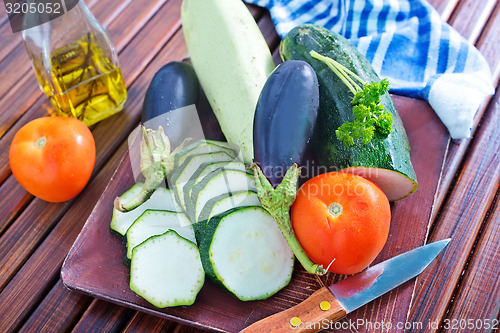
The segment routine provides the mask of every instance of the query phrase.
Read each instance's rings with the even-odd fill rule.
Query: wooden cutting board
[[[207,279],[193,306],[157,309],[129,290],[129,269],[123,264],[124,248],[121,240],[111,234],[109,229],[114,199],[133,185],[134,181],[129,156],[127,152],[64,262],[61,273],[64,284],[69,288],[121,305],[203,329],[224,332],[237,332],[254,322],[299,303],[323,285],[329,285],[345,277],[329,274],[321,278],[305,273],[297,262],[291,283],[271,298],[261,301],[243,302],[230,295]],[[382,261],[424,244],[430,227],[430,219],[449,139],[448,132],[426,102],[397,96],[392,97],[406,128],[412,151],[412,162],[417,175],[419,186],[417,192],[404,199],[392,204],[392,218],[389,238],[383,250],[374,263]],[[336,324],[324,326],[325,331],[386,332],[403,332],[416,283],[413,279],[371,303],[353,312]],[[440,264],[438,259],[430,265]]]

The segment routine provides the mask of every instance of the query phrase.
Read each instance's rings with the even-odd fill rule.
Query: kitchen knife
[[[324,323],[335,322],[356,309],[366,304],[418,275],[432,262],[448,243],[451,239],[445,239],[412,250],[380,263],[328,287],[324,287],[315,292],[304,301],[293,307],[261,320],[244,329],[239,333],[286,332],[312,332],[319,331]]]

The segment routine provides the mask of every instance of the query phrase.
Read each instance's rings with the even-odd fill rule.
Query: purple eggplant
[[[318,79],[315,72],[309,64],[303,61],[290,60],[282,63],[272,72],[262,90],[256,109],[254,121],[254,162],[259,165],[265,175],[274,187],[281,182],[287,170],[294,164],[301,165],[307,145],[312,135],[316,121],[319,105]]]
[[[165,65],[156,72],[146,92],[142,109],[141,120],[145,127],[151,129],[156,130],[160,125],[165,130],[172,147],[176,147],[183,142],[186,137],[191,137],[195,139],[203,138],[203,132],[193,125],[200,123],[195,109],[182,109],[187,106],[194,105],[198,102],[199,94],[199,82],[193,67],[187,63],[174,61]]]
[[[295,200],[301,164],[305,156],[307,146],[315,128],[319,105],[319,96],[318,81],[315,73],[311,66],[303,61],[290,60],[283,63],[277,67],[269,77],[261,93],[256,109],[254,123],[254,163],[252,167],[258,196],[262,207],[269,212],[274,219],[294,254],[307,272],[320,275],[326,274],[327,270],[320,265],[314,263],[308,257],[294,233],[289,214],[289,209]]]

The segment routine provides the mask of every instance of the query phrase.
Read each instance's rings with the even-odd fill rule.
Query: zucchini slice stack
[[[255,300],[268,298],[287,285],[291,279],[294,262],[293,254],[273,219],[260,205],[257,195],[253,176],[246,168],[235,148],[227,143],[203,140],[195,143],[179,153],[177,168],[173,173],[170,181],[179,204],[193,224],[204,270],[211,279],[242,300]],[[220,161],[221,154],[232,157],[230,160]],[[233,154],[227,151],[228,146],[233,150]],[[188,181],[186,176],[179,176],[191,174]]]
[[[168,180],[169,188],[158,188],[148,200],[132,211],[124,213],[114,209],[110,227],[113,232],[126,238],[126,262],[130,264],[130,289],[156,307],[167,307],[193,304],[204,282],[205,273],[214,281],[241,300],[255,300],[268,298],[287,285],[291,279],[294,263],[294,256],[272,217],[260,206],[252,173],[247,170],[236,147],[228,143],[202,139],[176,153],[174,170]],[[132,198],[141,190],[143,183],[137,183],[119,198],[126,200]]]
[[[205,276],[196,242],[193,226],[178,204],[172,190],[159,187],[148,200],[134,210],[124,213],[114,209],[110,228],[116,234],[126,237],[126,258],[125,262],[130,264],[130,289],[158,308],[166,307],[189,305],[193,304],[197,295],[204,283]],[[137,183],[119,198],[126,200],[132,198],[141,190],[143,183]]]

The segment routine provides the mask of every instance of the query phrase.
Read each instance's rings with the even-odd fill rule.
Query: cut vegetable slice
[[[229,210],[240,207],[251,206],[260,206],[260,202],[258,198],[257,193],[253,191],[243,191],[232,194],[228,193],[212,198],[208,201],[203,208],[196,222],[207,220],[214,216],[218,215]]]
[[[349,167],[339,171],[358,175],[371,180],[379,186],[386,195],[389,201],[396,201],[401,199],[407,197],[409,193],[413,193],[417,190],[418,184],[412,179],[401,173],[400,172],[386,169],[371,167]]]
[[[197,155],[192,155],[186,158],[183,163],[176,168],[169,179],[171,183],[176,183],[179,178],[185,182],[190,178],[192,174],[201,164],[208,163],[214,163],[222,161],[231,161],[235,159],[234,157],[226,152],[220,151],[222,152],[216,152]]]
[[[112,230],[123,236],[125,235],[128,229],[141,214],[148,209],[154,209],[174,211],[183,211],[176,202],[172,190],[161,187],[154,191],[154,192],[148,200],[138,207],[128,212],[122,212],[114,208],[110,227]],[[136,183],[120,197],[120,200],[126,202],[136,196],[141,190],[143,186],[143,183]]]
[[[180,236],[175,231],[171,230],[164,234],[152,237],[134,248],[132,255],[130,274],[130,289],[153,305],[160,308],[193,304],[199,291],[203,287],[205,273],[202,266],[198,249],[194,243]]]
[[[225,165],[231,162],[225,161],[219,161],[221,162],[210,163],[206,163],[199,165],[197,169],[192,173],[190,178],[186,181],[182,181],[180,180],[175,183],[175,190],[176,198],[181,206],[186,210],[186,203],[185,205],[186,200],[189,200],[189,191],[196,182],[197,179],[202,178],[200,175],[202,170],[206,170],[205,175],[211,172],[221,168]]]
[[[214,140],[206,139],[202,140],[198,140],[202,143],[206,143],[216,145],[221,147],[228,148],[234,151],[236,155],[238,155],[240,150],[238,146],[236,144],[232,143]]]
[[[234,158],[225,152],[220,152],[216,153],[210,153],[198,155],[194,155],[187,158],[184,162],[173,174],[170,180],[170,184],[174,184],[176,191],[176,195],[178,200],[181,207],[185,208],[183,190],[184,186],[198,169],[202,165],[211,165],[215,163],[224,161],[228,162],[234,160]]]
[[[144,241],[153,236],[160,235],[169,230],[174,230],[182,237],[194,243],[196,243],[193,227],[190,221],[185,214],[171,211],[150,210],[146,210],[132,225],[128,230],[126,234],[127,238],[127,258],[131,259],[133,249]]]
[[[196,227],[199,231],[198,238],[201,260],[206,273],[213,280],[223,286],[241,300],[247,301],[252,300],[266,299],[280,290],[288,284],[291,278],[294,264],[294,256],[273,218],[262,207],[246,207],[228,211],[210,219],[207,224],[202,223]]]
[[[176,165],[181,166],[187,158],[191,157],[191,156],[204,154],[211,153],[225,152],[229,155],[234,159],[236,159],[236,154],[231,148],[227,147],[222,147],[222,146],[207,142],[202,142],[199,144],[193,144],[196,145],[193,149],[188,148],[188,150],[179,155],[176,159]]]
[[[226,170],[223,169],[215,171],[203,178],[200,182],[193,186],[190,199],[186,204],[188,215],[192,220],[196,220],[205,204],[214,197],[227,193],[233,193],[250,190],[256,190],[254,179],[252,175],[246,172],[235,170]]]
[[[239,151],[239,147],[235,144],[221,141],[206,139],[202,139],[204,140],[199,140],[185,147],[178,152],[179,156],[184,154],[192,150],[200,145],[209,144],[214,145],[233,150],[237,156]]]
[[[182,190],[184,197],[183,203],[190,200],[191,195],[193,186],[200,182],[204,177],[210,174],[210,173],[219,169],[232,170],[246,171],[246,167],[244,163],[240,162],[223,162],[221,163],[217,163],[209,165],[210,164],[200,166],[198,170],[194,173],[191,178],[184,186]]]

